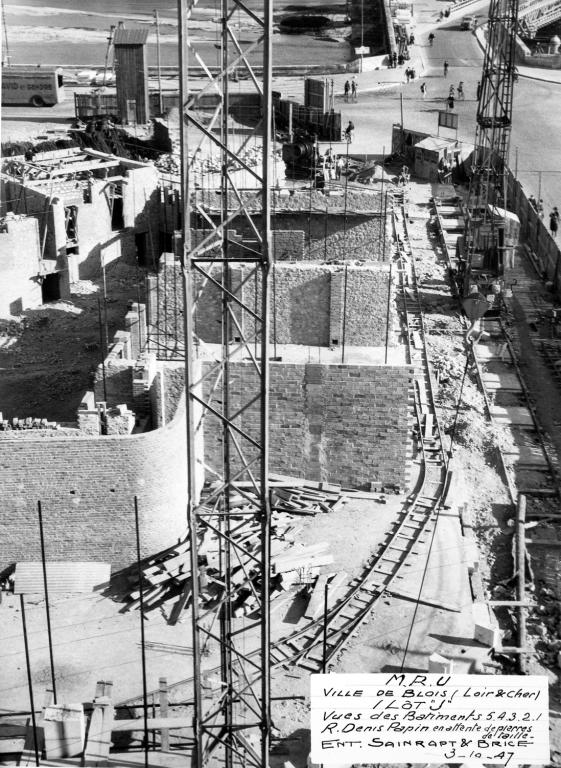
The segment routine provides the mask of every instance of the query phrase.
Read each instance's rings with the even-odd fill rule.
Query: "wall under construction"
[[[270,340],[279,344],[297,344],[319,346],[334,346],[349,345],[378,347],[396,344],[393,329],[396,318],[389,264],[377,263],[338,265],[301,262],[296,263],[279,262],[273,266],[271,281],[272,307]],[[183,294],[179,264],[170,253],[161,258],[158,281],[151,279],[148,288],[149,324],[154,327],[151,336],[155,343],[167,344],[171,338],[183,342],[182,306]],[[208,343],[221,343],[221,293],[213,283],[197,276],[199,295],[195,317],[195,330],[201,340]],[[249,306],[259,307],[260,295],[248,268],[241,265],[231,268],[231,279],[235,284],[243,283],[242,296]],[[252,320],[232,307],[245,333],[253,333]],[[238,330],[233,326],[233,339]]]
[[[413,369],[409,366],[389,366],[292,363],[288,361],[270,363],[270,467],[272,471],[369,490],[371,483],[392,484],[403,488],[407,486],[411,446],[410,438],[413,389]],[[255,386],[255,370],[251,363],[241,362],[231,367],[229,395],[231,411],[237,410],[241,392]],[[213,415],[205,416],[205,462],[211,466],[221,465],[221,429]],[[252,436],[258,435],[259,413],[256,408],[248,413],[241,427]],[[221,385],[215,389],[215,398],[221,400]],[[208,393],[215,382],[211,377],[206,383]]]
[[[40,251],[39,235],[37,221],[33,218],[16,216],[3,220],[0,226],[0,318],[18,314],[25,309],[37,307],[42,303],[41,283],[39,279],[40,261],[39,257]]]

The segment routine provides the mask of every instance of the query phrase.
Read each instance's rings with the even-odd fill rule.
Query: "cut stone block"
[[[498,628],[492,626],[488,607],[485,603],[475,602],[473,605],[474,631],[474,640],[488,647],[495,647],[499,642],[500,637]]]
[[[429,658],[429,662],[428,669],[429,673],[435,673],[452,674],[454,665],[452,660],[447,659],[437,653],[433,653]]]
[[[43,729],[44,727],[45,748],[47,759],[79,756],[84,750],[85,730],[85,724],[83,708],[81,704],[74,704],[56,705],[45,707]]]

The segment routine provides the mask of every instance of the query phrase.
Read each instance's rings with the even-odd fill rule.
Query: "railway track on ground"
[[[303,628],[271,644],[271,667],[289,667],[296,665],[312,672],[319,672],[333,666],[338,655],[366,621],[385,594],[392,591],[403,577],[402,572],[433,534],[439,511],[445,499],[449,480],[447,463],[434,400],[434,386],[426,344],[424,323],[413,254],[409,240],[403,197],[399,192],[393,195],[393,259],[398,278],[402,334],[414,379],[413,415],[419,472],[415,490],[410,494],[387,533],[385,539],[359,576],[353,580],[347,593],[323,616],[310,622]],[[192,678],[169,685],[170,690],[192,683]],[[218,667],[212,670],[205,670],[205,675],[220,671]],[[136,700],[130,699],[120,704],[130,704]],[[149,693],[157,698],[158,691]],[[251,658],[253,654],[249,652],[245,658]]]
[[[520,366],[511,334],[502,317],[486,317],[481,320],[481,339],[470,347],[489,421],[502,430],[504,439],[497,442],[497,449],[512,503],[516,505],[518,493],[561,499],[561,484],[557,458],[540,423],[534,403]],[[455,221],[463,215],[461,206],[451,200],[440,202],[433,199],[433,211],[438,228],[440,239],[452,279],[458,268],[455,246],[458,230]],[[446,223],[450,221],[454,222],[450,228]],[[463,318],[465,328],[468,322]]]
[[[393,215],[393,257],[397,270],[400,293],[402,329],[408,356],[408,362],[414,369],[414,413],[420,469],[416,490],[410,495],[381,545],[360,576],[351,583],[351,591],[324,616],[271,646],[271,661],[273,666],[295,664],[316,673],[330,666],[348,641],[355,636],[360,627],[368,618],[378,602],[403,577],[401,572],[417,552],[417,546],[425,543],[434,530],[439,509],[446,494],[448,477],[446,460],[434,400],[434,387],[426,345],[422,308],[419,296],[414,259],[409,241],[403,195],[395,193]]]

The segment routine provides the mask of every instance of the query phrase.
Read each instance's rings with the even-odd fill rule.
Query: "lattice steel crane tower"
[[[475,284],[480,291],[488,294],[490,283],[503,274],[505,250],[505,217],[501,212],[506,213],[507,204],[506,181],[512,120],[513,96],[515,77],[515,48],[518,19],[518,0],[491,0],[489,12],[488,37],[485,51],[477,113],[477,123],[474,154],[473,173],[470,184],[465,235],[465,272],[463,281],[464,295],[468,295]]]
[[[217,23],[217,41],[198,41],[190,27],[200,25],[196,1],[178,0],[180,69],[183,248],[180,259],[183,276],[186,387],[188,510],[192,570],[194,705],[194,743],[193,766],[267,767],[270,743],[270,628],[269,624],[270,512],[268,485],[268,445],[270,206],[272,135],[271,77],[272,69],[272,0],[263,0],[250,8],[241,0],[217,0],[213,22]],[[251,498],[259,526],[260,552],[252,556],[251,581],[256,607],[252,620],[235,621],[232,597],[235,591],[232,573],[242,562],[240,545],[232,536],[233,528],[240,525],[244,513],[232,508],[234,494],[245,494],[244,488],[253,492]],[[199,345],[195,336],[195,316],[200,302],[207,301],[211,291],[220,314],[220,344],[214,345],[213,357],[202,365]],[[212,584],[218,601],[212,611],[201,608],[201,530],[217,537],[220,579]],[[222,454],[213,467],[205,465],[199,438],[203,423],[206,436],[213,435]],[[215,483],[200,505],[196,503],[201,467]],[[245,243],[232,236],[235,227],[251,232]],[[243,113],[235,122],[231,110],[241,108]],[[253,300],[247,299],[246,285],[252,285]],[[198,227],[198,238],[192,238],[192,227]],[[239,367],[241,359],[247,363],[243,374]],[[208,24],[208,6],[202,18]],[[221,202],[211,211],[213,199]],[[218,165],[218,174],[209,172]]]

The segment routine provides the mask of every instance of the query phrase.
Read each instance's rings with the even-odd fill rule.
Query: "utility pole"
[[[155,20],[157,44],[157,73],[158,79],[159,111],[160,117],[163,113],[163,101],[161,77],[161,63],[160,40],[159,17],[159,13],[157,9],[153,11]]]

